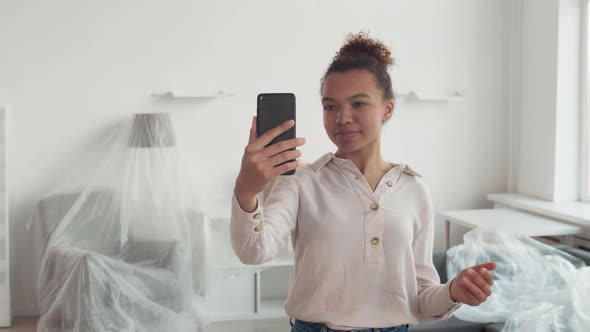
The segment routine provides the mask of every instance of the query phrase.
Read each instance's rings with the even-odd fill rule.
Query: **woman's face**
[[[332,142],[337,146],[340,152],[347,153],[356,151],[372,144],[378,144],[383,121],[389,121],[393,112],[394,105],[392,100],[383,100],[383,90],[377,87],[374,75],[367,70],[359,70],[355,69],[342,72],[332,72],[326,77],[322,90],[322,99],[324,126],[327,133]]]

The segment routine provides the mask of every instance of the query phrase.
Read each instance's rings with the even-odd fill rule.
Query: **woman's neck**
[[[335,154],[336,157],[346,159],[350,159],[357,167],[362,174],[366,176],[368,175],[381,174],[381,175],[391,168],[391,165],[384,161],[381,155],[380,149],[380,145],[378,144],[371,144],[355,151],[349,152],[341,152],[339,149]]]

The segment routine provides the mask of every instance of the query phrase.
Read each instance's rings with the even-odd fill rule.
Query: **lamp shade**
[[[163,147],[172,147],[176,145],[174,131],[170,117],[168,113],[142,113],[134,115],[132,128],[129,138],[129,146],[140,148]]]

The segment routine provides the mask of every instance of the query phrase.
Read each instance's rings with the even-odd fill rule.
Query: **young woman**
[[[477,306],[491,294],[493,261],[465,269],[455,278],[442,285],[432,262],[432,254],[434,227],[433,209],[429,190],[418,174],[407,165],[386,162],[382,157],[380,147],[381,127],[391,119],[394,108],[394,98],[388,69],[393,63],[390,52],[385,45],[362,33],[349,36],[345,44],[336,55],[321,81],[321,90],[324,124],[327,135],[337,148],[336,153],[327,153],[312,164],[300,167],[299,160],[278,166],[283,162],[301,157],[300,150],[288,150],[304,145],[303,137],[265,147],[275,137],[294,125],[293,121],[287,122],[257,138],[254,118],[238,177],[236,181],[232,206],[231,237],[233,249],[244,264],[261,264],[271,260],[285,243],[290,232],[294,248],[294,281],[285,306],[286,313],[295,320],[291,330],[295,332],[336,331],[407,331],[408,325],[422,321],[448,318],[461,303]],[[263,209],[256,197],[276,176],[276,181]],[[291,176],[278,176],[296,167],[296,173]]]

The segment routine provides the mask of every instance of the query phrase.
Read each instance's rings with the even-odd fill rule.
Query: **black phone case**
[[[296,112],[295,95],[291,93],[260,93],[257,98],[257,136],[259,137],[268,131],[277,126],[290,119],[295,120]],[[295,125],[293,127],[272,140],[267,146],[274,144],[278,142],[295,138],[296,134]],[[292,170],[281,175],[293,175],[296,170]],[[295,148],[290,149],[294,150]]]

